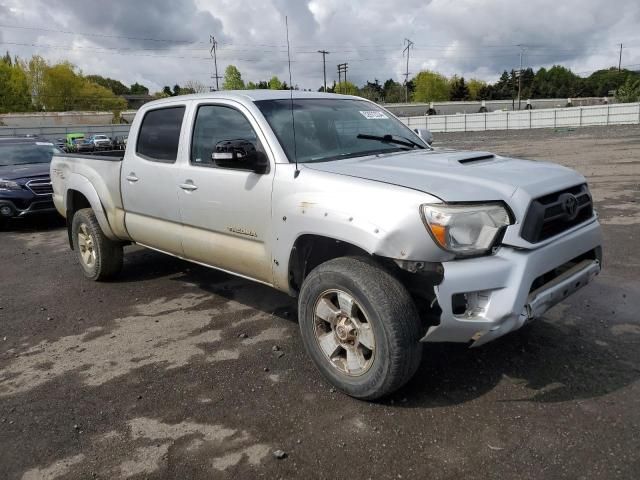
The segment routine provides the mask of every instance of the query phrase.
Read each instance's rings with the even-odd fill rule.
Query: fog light
[[[455,316],[471,319],[483,316],[488,308],[492,290],[486,290],[484,291],[479,291],[462,293],[453,295],[452,300],[452,310]]]
[[[1,207],[0,205],[0,214],[4,216],[10,216],[13,214],[13,210],[10,206],[6,205],[2,205]]]

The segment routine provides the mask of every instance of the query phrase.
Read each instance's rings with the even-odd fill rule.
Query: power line
[[[196,43],[205,43],[203,42],[198,42],[187,40],[163,39],[139,37],[125,36],[109,34],[104,34],[89,32],[80,32],[74,31],[53,29],[44,27],[9,25],[0,25],[0,28],[32,30],[36,30],[56,33],[77,35],[98,37],[105,38],[117,38],[131,40],[151,41],[155,42],[178,43],[187,43],[191,44]]]

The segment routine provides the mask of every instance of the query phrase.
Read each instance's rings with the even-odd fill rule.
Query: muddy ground
[[[420,478],[453,479],[462,478],[640,478],[640,130],[637,126],[556,131],[550,130],[436,135],[436,145],[485,150],[533,159],[550,159],[579,170],[589,179],[605,232],[605,269],[593,284],[550,311],[541,321],[476,350],[460,345],[429,345],[420,369],[411,384],[380,404],[357,401],[334,391],[324,382],[304,354],[298,334],[294,301],[268,288],[136,247],[128,248],[124,272],[117,282],[98,284],[84,280],[75,256],[67,249],[64,225],[52,217],[11,223],[0,234],[0,479],[153,478]],[[286,451],[286,458],[275,459],[273,451]]]

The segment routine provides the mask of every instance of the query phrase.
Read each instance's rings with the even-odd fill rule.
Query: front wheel
[[[87,278],[97,281],[108,280],[118,274],[122,268],[123,262],[123,248],[121,243],[113,241],[105,236],[91,208],[86,208],[77,211],[73,216],[72,225],[72,236],[75,250],[84,273]]]
[[[414,303],[407,290],[398,280],[383,269],[364,258],[345,257],[328,261],[314,269],[303,282],[299,299],[299,323],[305,348],[316,366],[329,382],[350,396],[362,399],[373,400],[393,392],[410,380],[419,366],[422,352],[420,320]]]

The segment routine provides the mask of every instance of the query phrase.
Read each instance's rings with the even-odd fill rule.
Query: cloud
[[[293,82],[303,88],[317,89],[322,80],[322,58],[316,50],[325,49],[331,52],[327,57],[328,82],[337,78],[336,63],[349,63],[348,78],[358,84],[376,78],[401,80],[407,61],[402,54],[404,38],[410,38],[416,45],[411,52],[409,69],[413,74],[423,68],[435,69],[447,75],[457,74],[493,80],[505,69],[517,68],[522,50],[524,65],[536,68],[561,63],[583,73],[617,64],[619,43],[624,42],[623,64],[640,67],[640,4],[635,0],[620,0],[613,6],[605,0],[531,0],[525,3],[506,0],[460,0],[453,2],[442,0],[409,0],[398,2],[375,0],[265,0],[258,2],[231,0],[201,0],[137,2],[114,0],[107,3],[94,0],[33,0],[27,9],[22,0],[5,0],[0,5],[0,24],[18,26],[41,26],[49,29],[77,32],[73,34],[35,30],[3,28],[2,45],[23,57],[39,53],[52,60],[68,59],[85,72],[117,78],[128,84],[138,81],[155,89],[193,79],[211,85],[212,63],[209,54],[209,35],[214,34],[219,43],[218,54],[219,73],[229,64],[237,65],[246,80],[260,81],[274,75],[288,80],[285,17],[289,20]],[[160,42],[149,39],[183,40],[190,43]],[[34,44],[39,46],[12,45],[5,42]]]

